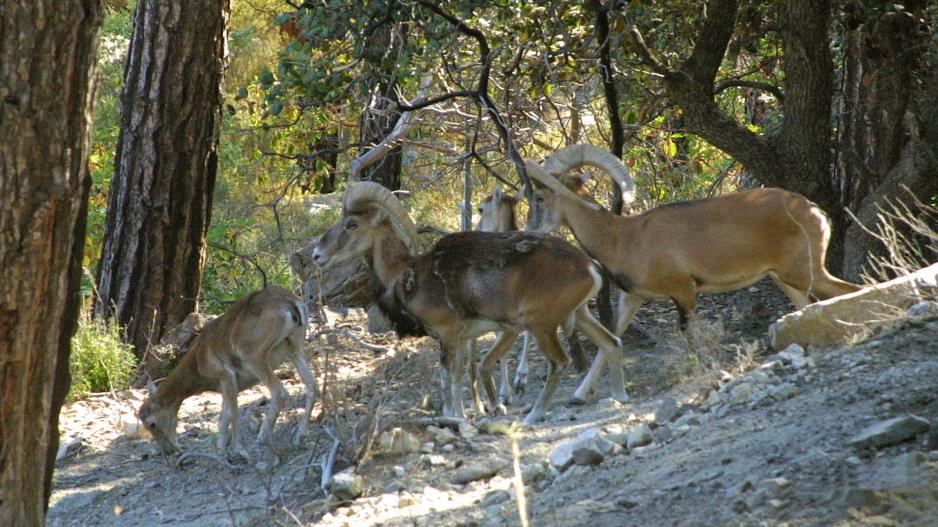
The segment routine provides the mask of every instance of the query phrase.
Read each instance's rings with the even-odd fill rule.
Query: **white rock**
[[[435,443],[431,442],[428,442],[421,444],[419,451],[422,453],[426,453],[428,454],[433,452],[435,445]]]
[[[648,445],[653,442],[653,435],[648,425],[643,423],[638,426],[629,432],[627,442],[627,446],[630,451],[636,448]]]
[[[551,453],[549,459],[550,464],[560,470],[564,470],[574,463],[574,453],[577,449],[584,448],[589,448],[594,450],[603,456],[609,455],[615,450],[615,444],[611,441],[601,436],[599,429],[594,427],[584,431],[576,437],[561,444],[554,449]]]
[[[60,441],[56,456],[56,462],[77,453],[81,448],[83,440],[80,436],[75,436],[64,440]]]
[[[908,308],[906,315],[913,318],[928,318],[938,316],[938,302],[932,301],[921,301]]]
[[[398,465],[393,466],[393,471],[396,477],[402,477],[407,474],[406,473],[406,469],[402,466]]]
[[[132,438],[139,438],[144,436],[144,429],[143,425],[135,415],[129,414],[121,414],[120,419],[120,428],[123,435]]]
[[[678,414],[680,410],[678,403],[674,397],[665,397],[658,406],[655,412],[655,421],[661,424],[664,424],[674,419]]]
[[[441,451],[446,453],[450,453],[454,451],[455,449],[454,445],[452,444],[446,444],[441,447]]]

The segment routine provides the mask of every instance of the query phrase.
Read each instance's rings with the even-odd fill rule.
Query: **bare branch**
[[[723,80],[714,87],[713,94],[715,95],[732,87],[746,87],[768,92],[774,95],[780,102],[784,102],[784,95],[780,87],[768,83],[756,81],[750,81],[738,79],[731,80]]]
[[[408,132],[413,125],[416,112],[407,111],[402,113],[394,128],[383,141],[364,154],[351,161],[350,166],[349,181],[361,181],[361,172],[381,159],[396,146],[397,140]],[[422,101],[431,80],[431,75],[425,75],[422,80],[418,94],[409,104],[416,104]]]

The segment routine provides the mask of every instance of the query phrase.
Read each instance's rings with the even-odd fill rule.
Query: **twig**
[[[220,456],[206,452],[190,451],[183,454],[174,461],[174,467],[181,470],[183,462],[191,458],[204,458],[216,461],[217,462],[230,469],[235,468],[232,464]]]
[[[328,425],[322,428],[334,441],[332,446],[322,461],[321,484],[321,488],[326,495],[328,495],[328,488],[332,481],[335,461],[341,442],[339,438],[334,433]]]
[[[316,335],[321,335],[330,333],[342,335],[350,339],[357,344],[375,353],[390,353],[395,351],[395,347],[393,345],[389,346],[383,346],[369,343],[364,340],[345,328],[323,328],[316,332]]]

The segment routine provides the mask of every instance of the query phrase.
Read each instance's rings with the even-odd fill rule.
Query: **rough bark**
[[[933,195],[937,187],[934,145],[920,134],[922,118],[913,98],[926,47],[927,32],[918,26],[924,4],[920,1],[906,2],[904,12],[885,12],[883,3],[862,0],[849,3],[845,8],[843,77],[838,115],[837,153],[834,166],[834,181],[843,204],[856,212],[858,218],[868,229],[874,225],[878,210],[887,200],[904,199],[903,184],[925,198]],[[858,225],[851,223],[846,232],[844,275],[854,280],[860,275],[870,254],[882,257],[887,249]],[[927,97],[929,106],[934,107],[934,99]]]
[[[79,292],[86,211],[90,179],[87,166],[95,68],[102,12],[100,0],[61,1],[5,1],[0,14],[0,149],[0,321],[0,525],[34,526],[43,525],[58,442],[58,413],[69,387],[68,362],[71,337],[75,331],[80,301]]]
[[[98,318],[115,318],[126,330],[126,339],[135,346],[135,353],[143,359],[150,343],[157,343],[162,335],[195,309],[200,289],[205,240],[217,167],[216,152],[221,115],[221,84],[227,57],[226,41],[229,0],[187,0],[179,3],[142,0],[137,4],[122,96],[122,120],[109,199],[104,246],[98,270],[98,285],[94,311]]]

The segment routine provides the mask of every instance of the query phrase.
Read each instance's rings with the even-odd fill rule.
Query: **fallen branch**
[[[361,172],[381,159],[392,149],[397,145],[398,139],[406,135],[414,123],[416,111],[406,111],[401,114],[393,129],[382,142],[372,148],[367,152],[352,160],[349,169],[349,181],[361,181]],[[418,104],[426,98],[426,92],[432,78],[430,75],[425,75],[421,81],[420,88],[418,94],[408,105]]]
[[[333,444],[327,454],[325,455],[321,465],[322,469],[321,474],[321,488],[326,495],[328,495],[328,488],[331,484],[333,476],[334,466],[338,451],[341,444],[340,440],[328,426],[322,428],[333,440]]]

